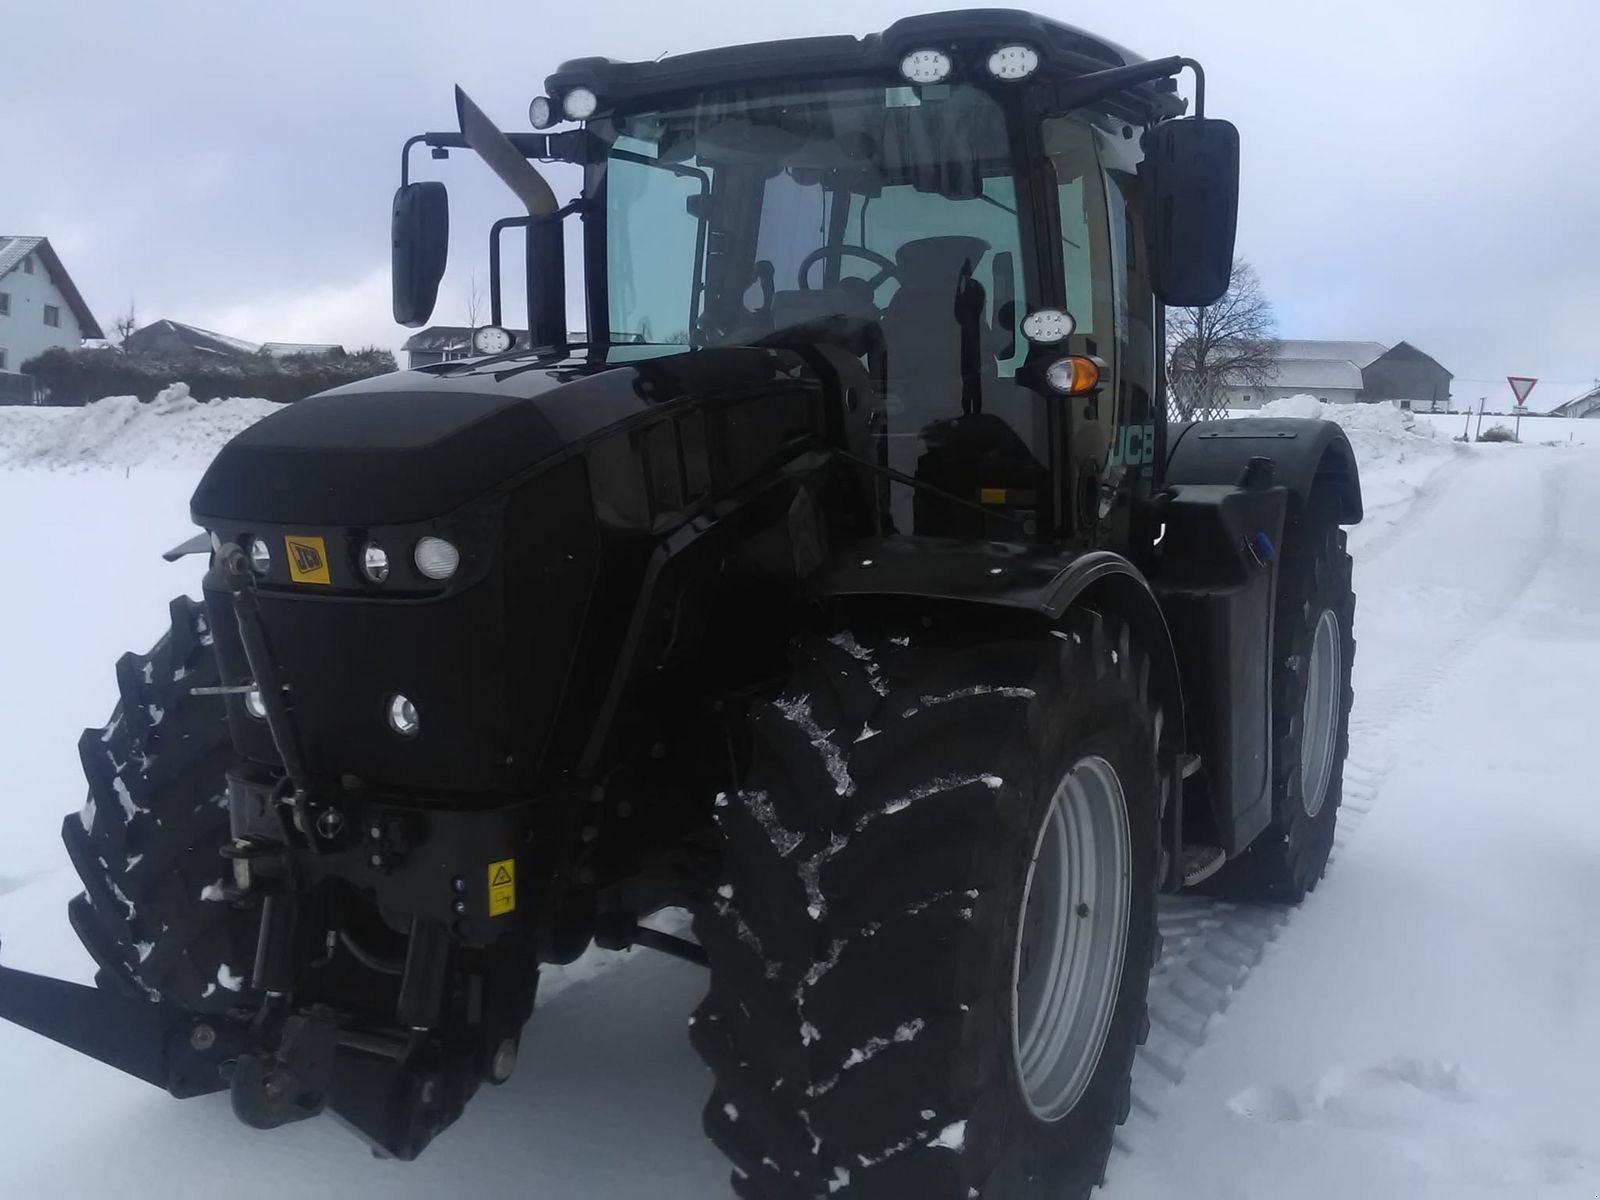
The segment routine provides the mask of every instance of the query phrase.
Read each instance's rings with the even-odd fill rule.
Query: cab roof
[[[839,75],[885,75],[886,81],[899,79],[899,63],[909,51],[933,47],[949,53],[956,64],[951,79],[986,78],[982,65],[992,48],[1022,42],[1039,51],[1041,76],[1065,79],[1146,61],[1141,56],[1071,25],[1017,10],[975,9],[922,15],[900,19],[881,32],[860,37],[841,35],[781,40],[701,50],[648,62],[623,62],[597,56],[569,60],[545,81],[548,94],[557,98],[578,85],[594,90],[605,110],[637,99],[708,87],[749,85]],[[1116,98],[1146,123],[1182,114],[1185,107],[1172,78],[1125,89]]]

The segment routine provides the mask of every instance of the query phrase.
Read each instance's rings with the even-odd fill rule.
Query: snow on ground
[[[1569,446],[1600,445],[1600,418],[1581,419],[1525,416],[1520,424],[1523,444],[1532,445]],[[1455,413],[1417,413],[1416,421],[1432,425],[1449,438],[1459,438],[1468,430],[1475,434],[1478,426],[1477,414]],[[1485,414],[1482,424],[1484,432],[1497,425],[1516,431],[1517,421],[1514,415]]]
[[[1600,674],[1600,542],[1587,517],[1600,503],[1600,422],[1577,422],[1571,447],[1454,444],[1449,421],[1337,406],[1362,462],[1370,519],[1351,533],[1357,568],[1358,694],[1337,857],[1320,890],[1295,914],[1179,898],[1162,904],[1167,949],[1152,985],[1154,1029],[1136,1069],[1136,1108],[1108,1172],[1107,1200],[1381,1197],[1592,1197],[1600,1193],[1600,1134],[1592,1118],[1592,1073],[1600,1058],[1600,812],[1584,763],[1597,707],[1587,682]],[[489,1193],[543,1198],[725,1196],[727,1169],[698,1129],[709,1078],[688,1047],[683,1022],[705,986],[696,967],[643,953],[586,958],[544,990],[513,1081],[480,1093],[465,1118],[410,1167],[378,1162],[330,1119],[260,1135],[236,1125],[222,1096],[181,1103],[26,1033],[0,1024],[0,1075],[29,1085],[0,1104],[0,1193],[19,1196],[98,1193],[115,1177],[119,1195],[171,1199],[231,1193],[406,1197]],[[174,396],[158,411],[116,403],[63,412],[0,409],[0,550],[14,577],[0,602],[0,832],[0,955],[7,964],[87,980],[89,967],[62,913],[76,885],[56,832],[83,792],[74,749],[78,728],[101,722],[114,701],[113,661],[126,647],[146,647],[163,628],[166,598],[197,585],[195,563],[163,564],[158,553],[188,535],[187,497],[207,457],[260,401],[201,406]]]

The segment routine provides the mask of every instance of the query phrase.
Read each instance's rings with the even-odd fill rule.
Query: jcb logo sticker
[[[1155,430],[1153,424],[1123,426],[1117,433],[1109,458],[1108,466],[1136,467],[1153,463],[1155,455]]]
[[[287,536],[285,540],[287,559],[292,580],[299,583],[332,585],[323,537]]]

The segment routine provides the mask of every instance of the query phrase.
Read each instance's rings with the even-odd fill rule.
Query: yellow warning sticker
[[[294,582],[324,585],[331,585],[331,577],[323,538],[314,536],[292,536],[285,536],[286,554],[291,578]]]
[[[1003,488],[986,487],[979,489],[979,498],[981,504],[1003,505],[1007,503],[1007,489]]]
[[[488,912],[491,917],[507,914],[515,910],[516,904],[515,881],[515,859],[507,859],[491,863],[488,867]]]

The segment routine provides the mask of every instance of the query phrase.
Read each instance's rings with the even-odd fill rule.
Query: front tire
[[[63,840],[85,888],[67,907],[70,922],[98,966],[97,984],[129,994],[168,1000],[192,1011],[225,1011],[246,999],[255,948],[256,916],[224,899],[223,888],[229,873],[219,850],[230,833],[225,774],[234,757],[222,703],[216,696],[193,696],[191,688],[217,685],[219,677],[204,608],[184,596],[171,603],[171,627],[147,655],[126,654],[116,665],[121,699],[106,727],[84,731],[78,749],[90,790],[84,809],[63,821]]]
[[[1157,764],[1163,716],[1149,692],[1149,661],[1121,622],[1077,612],[1054,639],[924,647],[889,638],[864,646],[848,634],[802,642],[790,686],[756,715],[753,762],[741,791],[718,801],[727,854],[721,889],[697,915],[697,930],[712,962],[712,988],[693,1018],[692,1040],[716,1075],[705,1128],[734,1163],[734,1189],[744,1197],[991,1198],[1082,1198],[1101,1178],[1115,1126],[1128,1115],[1132,1053],[1147,1031],[1147,974],[1157,952],[1155,912],[1158,830],[1164,783]]]

